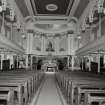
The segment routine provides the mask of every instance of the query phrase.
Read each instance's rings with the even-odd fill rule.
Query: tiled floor
[[[30,104],[33,105],[66,105],[66,103],[61,93],[59,88],[58,87],[54,77],[54,74],[46,74],[46,78],[44,83],[43,83],[41,87],[33,99],[32,103]]]

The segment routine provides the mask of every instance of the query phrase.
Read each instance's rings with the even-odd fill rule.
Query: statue
[[[51,41],[50,41],[47,46],[46,51],[54,51],[54,49]]]

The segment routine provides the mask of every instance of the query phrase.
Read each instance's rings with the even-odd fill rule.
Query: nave
[[[53,104],[58,105],[105,105],[105,0],[0,0],[0,105],[40,105],[44,104],[49,105]],[[47,74],[52,72],[55,74]]]

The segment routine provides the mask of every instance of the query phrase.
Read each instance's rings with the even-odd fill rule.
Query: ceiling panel
[[[17,5],[18,5],[19,8],[21,12],[24,17],[29,16],[29,12],[26,5],[24,0],[15,0]]]
[[[76,10],[74,14],[74,17],[77,17],[79,19],[85,9],[89,2],[89,0],[80,0],[79,5],[78,5]]]
[[[35,15],[69,15],[69,13],[72,7],[74,0],[59,0],[61,1],[57,0],[30,0],[31,2],[31,6],[32,4],[33,10]],[[36,13],[35,11],[36,9]]]

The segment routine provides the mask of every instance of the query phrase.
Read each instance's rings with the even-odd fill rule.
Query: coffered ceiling
[[[87,6],[89,2],[89,0],[14,0],[19,8],[22,14],[26,21],[27,22],[31,20],[31,22],[34,22],[35,26],[35,27],[48,30],[56,30],[56,23],[57,24],[61,24],[61,26],[57,27],[57,28],[61,28],[61,31],[63,27],[64,29],[65,24],[68,24],[71,20],[71,19],[76,21],[76,23],[78,19],[79,20],[84,11]],[[48,25],[45,25],[46,24]]]
[[[69,15],[69,14],[74,2],[74,0],[59,0],[61,1],[57,0],[30,0],[31,4],[34,14],[35,15]]]
[[[61,1],[57,0],[15,0],[15,1],[24,17],[31,16],[29,15],[38,16],[61,16],[65,17],[64,16],[70,17],[70,15],[75,16],[73,17],[79,18],[80,16],[83,12],[89,2],[89,0],[59,0]],[[71,14],[72,13],[74,14]]]

